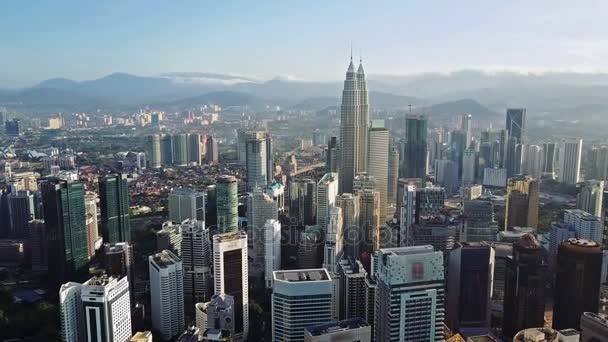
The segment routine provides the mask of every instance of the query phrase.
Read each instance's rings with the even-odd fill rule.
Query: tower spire
[[[353,45],[351,40],[350,53],[350,60],[352,63],[353,57]]]

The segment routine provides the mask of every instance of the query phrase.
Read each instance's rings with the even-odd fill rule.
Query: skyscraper
[[[183,279],[184,298],[187,308],[187,312],[194,308],[194,303],[207,301],[211,296],[212,292],[211,287],[211,255],[210,236],[209,229],[206,228],[204,221],[199,221],[190,219],[181,223],[182,240],[181,245],[181,256],[184,281]]]
[[[333,172],[337,173],[339,170],[338,166],[339,154],[339,147],[337,137],[332,137],[328,140],[328,144],[326,152],[326,173]]]
[[[489,246],[479,243],[457,243],[454,249],[449,252],[448,260],[447,281],[447,324],[451,329],[458,330],[462,328],[490,328],[490,321],[492,284],[494,269],[494,250]]]
[[[188,136],[188,144],[189,162],[197,165],[201,165],[202,148],[201,150],[201,135],[197,133],[190,133]]]
[[[580,181],[580,171],[583,139],[578,139],[571,141],[565,141],[560,145],[559,167],[558,178],[559,182],[567,184],[574,185]]]
[[[361,134],[360,130],[361,120],[360,99],[361,93],[358,86],[358,78],[354,68],[352,57],[346,74],[342,96],[340,130],[340,173],[339,193],[352,192],[353,181],[354,177],[360,169],[361,144],[360,140]]]
[[[271,185],[274,181],[274,157],[273,140],[271,135],[269,132],[265,132],[266,144],[266,168],[267,184]]]
[[[586,170],[586,179],[608,180],[608,146],[603,146],[599,147],[595,146],[588,152],[588,164]]]
[[[267,183],[267,170],[268,172],[267,163],[268,160],[266,142],[266,132],[262,131],[251,131],[246,133],[246,161],[247,183],[248,192],[257,186],[264,188]]]
[[[180,258],[170,251],[166,250],[149,257],[149,267],[150,287],[151,309],[152,323],[153,327],[161,333],[163,338],[168,340],[179,334],[183,331],[185,323],[184,312],[184,295],[182,262]]]
[[[101,222],[104,240],[105,243],[122,242],[127,242],[131,240],[131,230],[129,216],[129,206],[128,183],[127,174],[116,174],[106,176],[99,183],[101,218]]]
[[[188,188],[174,188],[169,194],[168,198],[169,220],[179,223],[185,220],[190,219],[201,221],[205,221],[205,193],[196,191]]]
[[[400,160],[401,164],[399,173],[401,178],[425,178],[427,171],[426,154],[427,156],[427,118],[422,115],[408,115],[405,120],[405,140],[403,143],[403,152]]]
[[[8,211],[10,220],[10,231],[9,236],[16,238],[23,238],[27,237],[28,230],[27,227],[29,221],[35,218],[34,194],[27,190],[12,191],[7,197],[8,205]]]
[[[389,131],[385,128],[383,120],[373,120],[368,132],[368,140],[367,155],[368,159],[367,164],[367,174],[375,178],[377,182],[377,190],[379,194],[380,220],[383,223],[387,215],[387,210],[389,163]]]
[[[176,166],[187,166],[188,162],[188,134],[184,133],[174,134],[172,136],[173,160],[173,164]]]
[[[543,152],[543,173],[549,175],[552,179],[555,172],[556,143],[545,143],[542,148]]]
[[[443,256],[441,252],[435,252],[432,246],[422,246],[380,249],[378,257],[378,281],[375,305],[375,321],[374,325],[376,341],[443,341],[444,307],[444,275]]]
[[[494,219],[494,207],[492,201],[480,200],[463,200],[463,213],[465,217],[465,232],[464,237],[461,237],[461,241],[473,242],[488,241],[495,241],[497,237],[498,229],[497,223]]]
[[[264,242],[263,240],[265,254],[264,259],[264,276],[267,289],[272,287],[273,272],[280,269],[281,269],[281,224],[278,220],[270,219],[266,221],[264,228]]]
[[[397,146],[392,142],[389,149],[388,177],[387,190],[387,205],[395,205],[397,201],[397,192],[399,173],[399,151]]]
[[[577,208],[598,217],[602,217],[602,212],[604,185],[604,181],[591,180],[581,183],[577,184],[578,190],[577,198],[576,205],[577,203]]]
[[[51,288],[58,288],[61,284],[71,280],[76,280],[87,271],[88,257],[86,220],[84,198],[84,187],[82,183],[54,178],[50,178],[41,183],[42,198],[44,205],[44,214],[49,250],[49,260],[53,260],[49,264],[49,277]]]
[[[216,138],[212,136],[208,136],[206,144],[206,162],[212,164],[217,164],[219,161],[219,154],[218,143],[217,138]]]
[[[291,342],[304,341],[304,328],[315,325],[332,321],[332,309],[333,283],[326,269],[300,269],[299,270],[275,271],[273,275],[272,314],[272,340],[278,342]]]
[[[98,342],[118,342],[127,341],[132,336],[131,325],[131,310],[128,277],[116,278],[104,275],[94,277],[81,285],[81,292],[82,306],[84,310],[84,319],[85,341]]]
[[[317,224],[324,234],[327,232],[327,227],[329,220],[329,214],[330,207],[334,205],[336,197],[338,194],[338,173],[326,173],[317,184],[317,192],[316,196],[317,210],[316,216]]]
[[[261,188],[257,187],[249,194],[247,207],[248,229],[252,245],[252,270],[249,270],[251,274],[258,272],[261,277],[265,267],[266,250],[265,252],[266,226],[268,220],[278,220],[278,214],[277,203],[265,192]]]
[[[584,312],[598,312],[600,279],[602,263],[602,248],[597,242],[583,239],[571,238],[562,242],[559,247],[557,257],[554,304],[553,329],[580,328],[579,323]]]
[[[168,165],[172,165],[174,161],[173,148],[173,142],[171,134],[162,134],[160,137],[160,145],[161,151],[160,155],[162,164],[167,166]]]
[[[133,274],[134,263],[133,248],[128,242],[120,242],[114,243],[104,244],[104,255],[103,262],[106,273],[109,275],[119,279],[126,276],[131,289],[133,288],[133,283],[134,279]]]
[[[339,315],[340,319],[361,318],[365,318],[366,304],[366,285],[365,281],[368,275],[362,263],[358,260],[351,257],[341,258],[337,268],[340,283],[339,288],[339,295],[334,304],[339,306]]]
[[[36,219],[28,222],[28,246],[31,263],[32,271],[48,271],[48,259],[49,255],[48,250],[48,241],[46,227],[44,220]]]
[[[403,194],[401,202],[402,206],[399,208],[400,214],[399,246],[404,247],[408,245],[408,241],[409,231],[411,227],[415,222],[416,212],[416,195],[417,193],[415,185],[403,185]]]
[[[374,251],[380,248],[380,196],[379,192],[371,190],[364,190],[359,192],[360,203],[359,220],[359,227],[360,231],[359,236],[360,240],[359,255],[364,252],[372,253]]]
[[[359,94],[359,107],[358,105],[359,113],[358,117],[359,119],[359,129],[358,133],[359,151],[358,165],[357,173],[363,172],[367,172],[368,152],[368,137],[369,115],[369,102],[367,86],[365,74],[362,63],[361,59],[356,75],[357,87]]]
[[[506,131],[507,135],[506,140],[506,149],[504,166],[507,170],[507,176],[512,177],[520,172],[521,164],[521,154],[517,154],[518,145],[522,144],[526,127],[526,108],[509,108],[506,113]]]
[[[599,242],[602,240],[602,224],[600,218],[598,217],[578,209],[567,209],[563,211],[563,222],[573,226],[576,232],[576,236],[579,238]]]
[[[289,184],[289,215],[291,219],[296,221],[294,223],[306,225],[312,225],[316,224],[316,214],[317,202],[316,182],[310,178],[297,178],[291,180]]]
[[[543,151],[541,147],[537,145],[525,144],[523,148],[522,173],[530,176],[536,178],[540,178],[542,174],[543,162]]]
[[[217,177],[216,186],[216,197],[217,221],[220,232],[228,232],[238,230],[238,182],[235,177],[226,175]]]
[[[336,197],[336,207],[341,208],[342,216],[344,241],[343,242],[344,254],[353,257],[358,257],[359,253],[359,246],[360,238],[359,225],[360,203],[359,195],[357,194],[344,193]]]
[[[545,299],[545,286],[547,274],[547,265],[544,260],[543,251],[539,243],[532,235],[526,234],[520,240],[513,244],[513,256],[507,259],[505,282],[503,336],[512,337],[518,332],[529,327],[542,327],[544,323]]]
[[[342,209],[339,207],[332,206],[329,207],[329,218],[327,226],[327,230],[325,240],[324,251],[323,268],[327,269],[330,272],[335,272],[337,263],[343,252],[343,226]]]
[[[470,149],[466,149],[463,153],[462,172],[462,184],[470,184],[475,182],[476,176],[475,178],[476,164],[476,155],[475,151]]]
[[[246,341],[249,330],[248,262],[247,233],[237,231],[221,234],[217,234],[213,236],[213,251],[215,294],[227,294],[234,297],[235,305],[235,336],[239,337]]]
[[[464,142],[465,140],[464,149],[469,149],[472,141],[472,115],[470,114],[463,114],[461,117],[461,129],[463,132],[465,137]]]
[[[504,229],[509,230],[516,226],[537,228],[538,224],[539,192],[539,180],[525,176],[515,178],[509,179],[507,185],[505,221]]]
[[[61,333],[62,341],[67,342],[77,342],[84,341],[84,314],[82,306],[81,293],[82,284],[74,282],[69,282],[62,285],[59,291],[59,305],[61,325]]]

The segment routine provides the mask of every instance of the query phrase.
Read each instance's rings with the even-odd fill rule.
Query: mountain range
[[[318,110],[338,106],[343,82],[318,82],[302,81],[279,78],[265,81],[246,76],[211,73],[182,72],[163,74],[155,77],[115,73],[95,80],[77,81],[61,78],[49,79],[31,87],[9,90],[0,90],[0,106],[12,110],[39,113],[50,113],[60,111],[86,111],[100,108],[109,110],[132,109],[147,105],[158,106],[185,107],[208,103],[216,103],[223,106],[246,105],[253,107],[271,105],[304,110]],[[584,116],[596,120],[608,112],[608,74],[553,73],[537,74],[526,74],[509,72],[489,73],[473,70],[464,70],[447,74],[430,73],[404,76],[384,75],[368,75],[368,86],[372,108],[379,109],[406,109],[410,104],[418,110],[422,108],[433,115],[469,112],[480,117],[491,117],[503,112],[506,107],[526,107],[530,117],[540,116],[555,119],[565,119],[572,110],[580,111]]]

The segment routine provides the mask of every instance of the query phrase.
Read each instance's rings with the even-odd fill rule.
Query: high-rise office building
[[[357,194],[344,193],[336,197],[336,207],[341,208],[342,215],[343,241],[344,254],[353,257],[358,257],[359,253],[359,241],[360,243],[359,234],[360,236],[359,227],[360,201],[360,196]]]
[[[598,217],[602,217],[603,203],[604,181],[590,180],[577,184],[578,189],[577,198],[576,205],[577,203],[577,208]]]
[[[555,172],[556,143],[545,143],[542,148],[543,154],[543,174],[549,175],[552,179]]]
[[[150,289],[152,326],[159,331],[164,340],[168,340],[176,336],[182,332],[185,324],[184,309],[183,272],[181,259],[170,251],[166,250],[149,257],[149,267]]]
[[[375,319],[374,328],[376,341],[443,341],[444,307],[444,275],[443,256],[441,252],[435,252],[432,246],[422,246],[381,249],[378,254],[377,271],[378,280],[375,303]]]
[[[603,146],[599,147],[595,145],[588,153],[588,164],[585,171],[586,171],[585,175],[587,179],[608,180],[608,146]]]
[[[216,178],[216,196],[217,224],[220,232],[228,232],[238,230],[238,182],[236,178],[232,176],[223,175]]]
[[[399,151],[397,146],[392,142],[389,151],[388,175],[387,190],[387,206],[394,206],[397,201],[397,192],[399,172]]]
[[[53,260],[49,264],[49,279],[51,288],[58,288],[61,284],[71,280],[76,280],[87,271],[88,260],[86,219],[84,197],[85,193],[83,184],[79,182],[62,180],[57,178],[50,178],[41,183],[42,200],[44,204],[44,216],[49,249],[49,260]]]
[[[460,187],[461,183],[459,179],[458,163],[451,160],[444,159],[440,160],[434,160],[434,172],[436,183],[440,185],[450,194],[455,194]]]
[[[358,161],[359,165],[356,173],[367,172],[368,152],[368,146],[369,108],[369,102],[366,78],[361,59],[356,75],[357,87],[359,94],[358,98],[359,102],[358,110],[359,109],[358,117],[359,121],[358,131],[359,153]]]
[[[28,246],[32,271],[44,271],[48,270],[48,255],[49,257],[48,248],[48,241],[46,227],[44,220],[36,219],[28,222]]]
[[[463,114],[461,117],[461,129],[464,134],[465,139],[464,140],[465,142],[464,149],[469,149],[471,145],[472,139],[472,115],[470,114]]]
[[[330,272],[335,272],[338,261],[342,255],[343,251],[343,223],[342,210],[340,207],[336,207],[332,205],[329,209],[329,218],[325,238],[324,251],[323,268],[327,269]]]
[[[503,336],[512,337],[518,332],[529,327],[542,327],[544,323],[545,299],[545,286],[547,278],[547,265],[544,260],[543,250],[538,241],[531,234],[526,234],[518,241],[513,244],[513,255],[506,260],[504,307],[503,330]]]
[[[200,165],[202,160],[202,150],[201,146],[202,138],[201,134],[195,133],[189,133],[188,136],[188,149],[189,157],[188,155],[189,162],[196,165]]]
[[[312,226],[306,226],[299,233],[297,248],[297,255],[298,267],[302,269],[311,268],[316,268],[321,265],[322,261],[324,249],[322,232],[316,224]]]
[[[368,159],[362,161],[359,159],[366,156],[367,140],[361,141],[362,138],[366,139],[367,135],[367,116],[368,112],[367,95],[367,90],[360,89],[359,79],[359,73],[355,71],[352,57],[346,75],[342,96],[340,130],[340,178],[339,189],[340,193],[348,192],[352,192],[353,180],[356,174],[361,171],[365,171],[364,166]],[[362,105],[366,106],[364,114],[361,107]],[[362,102],[361,96],[365,96]]]
[[[174,159],[173,140],[171,134],[163,134],[160,137],[161,153],[160,153],[162,165],[173,165]]]
[[[248,262],[247,233],[237,231],[221,234],[217,234],[213,236],[213,253],[215,294],[227,294],[234,297],[235,307],[235,336],[246,340],[249,330]]]
[[[316,224],[317,193],[316,188],[317,185],[315,181],[309,178],[297,178],[291,180],[289,184],[289,215],[291,219],[295,221],[294,223],[305,225],[312,225]]]
[[[389,167],[389,148],[390,144],[389,131],[385,127],[383,120],[373,120],[368,132],[367,163],[367,174],[375,178],[377,183],[376,189],[379,193],[380,221],[383,223],[387,215],[387,199]]]
[[[277,342],[281,341],[290,342],[304,341],[304,329],[307,327],[332,321],[333,291],[333,283],[326,269],[299,269],[297,270],[275,271],[273,275],[272,314],[272,340]]]
[[[28,230],[27,227],[29,221],[35,218],[35,213],[34,194],[27,190],[13,190],[6,198],[8,203],[9,227],[9,237],[14,238],[23,238],[27,237]]]
[[[148,144],[150,159],[150,166],[153,168],[160,168],[162,160],[161,157],[161,135],[155,134],[148,136]]]
[[[405,120],[405,139],[402,145],[402,152],[400,160],[401,164],[399,173],[401,178],[425,178],[427,171],[427,164],[426,160],[427,156],[427,128],[428,122],[426,117],[421,115],[408,115]]]
[[[207,163],[213,164],[217,164],[219,161],[219,150],[217,138],[212,136],[208,136],[206,144],[206,155],[205,159]]]
[[[470,149],[466,149],[463,153],[462,170],[462,182],[465,184],[470,184],[475,182],[476,176],[476,155],[475,151]]]
[[[169,194],[168,198],[169,220],[175,222],[179,223],[185,220],[192,219],[200,221],[205,221],[205,193],[196,191],[188,188],[174,188]]]
[[[189,157],[188,152],[188,134],[184,133],[174,134],[172,136],[173,160],[173,165],[178,166],[187,166]]]
[[[252,191],[256,187],[265,187],[267,183],[267,162],[268,160],[266,144],[266,132],[262,131],[251,131],[246,133],[246,161],[247,183],[247,187],[248,191]]]
[[[519,145],[521,150],[521,144],[523,143],[526,127],[526,108],[509,108],[506,113],[506,131],[507,135],[506,140],[506,147],[505,160],[504,164],[507,171],[507,176],[512,177],[520,172],[521,164],[521,155],[517,150]]]
[[[372,253],[374,251],[380,248],[380,199],[380,195],[378,191],[368,190],[367,189],[359,192],[359,227],[360,231],[359,235],[360,239],[359,251],[359,255],[364,252]]]
[[[128,341],[132,335],[131,324],[131,310],[128,277],[116,278],[104,275],[94,277],[82,284],[81,291],[81,297],[84,314],[85,341],[104,342],[115,342]]]
[[[348,319],[360,317],[365,319],[366,303],[366,279],[368,274],[361,262],[351,257],[341,258],[336,271],[339,275],[339,295],[334,304],[337,305],[340,319]]]
[[[99,238],[99,225],[97,219],[97,203],[99,202],[99,198],[96,193],[91,191],[87,191],[84,197],[84,203],[85,213],[87,217],[87,250],[89,254],[89,258],[95,257],[95,249],[97,242]]]
[[[415,222],[421,222],[423,218],[439,215],[443,209],[446,196],[446,192],[444,188],[434,186],[432,187],[416,188],[415,211]]]
[[[408,245],[409,228],[415,223],[416,211],[416,195],[417,193],[415,185],[403,185],[403,193],[401,202],[402,204],[400,208],[400,216],[399,239],[399,247],[404,247]]]
[[[509,230],[516,226],[537,228],[538,224],[539,196],[539,180],[524,175],[519,177],[508,179],[506,198],[505,229]]]
[[[487,245],[478,243],[457,243],[454,249],[449,250],[447,272],[447,316],[446,323],[452,330],[459,330],[463,328],[490,328],[490,322],[492,285],[494,269],[494,249]]]
[[[146,155],[144,152],[138,152],[136,155],[136,164],[138,169],[140,170],[144,170],[147,168],[147,164]]]
[[[264,228],[264,242],[263,240],[265,254],[264,261],[264,277],[267,288],[272,288],[272,275],[274,271],[281,269],[281,224],[278,220],[270,219],[266,221]]]
[[[581,139],[570,141],[564,141],[560,147],[558,181],[570,185],[576,185],[580,180],[580,172],[583,140]]]
[[[61,285],[59,292],[59,304],[61,327],[61,333],[62,341],[67,342],[77,342],[84,341],[84,315],[81,297],[81,291],[82,285],[79,283],[73,282],[69,282]]]
[[[274,175],[275,171],[274,162],[274,157],[273,140],[271,134],[268,132],[266,132],[266,165],[267,169],[266,173],[267,177],[267,184],[271,185],[274,181]]]
[[[104,241],[105,243],[122,242],[127,242],[131,240],[131,231],[129,215],[129,205],[128,180],[126,174],[115,174],[104,177],[99,184],[100,199],[101,219],[101,223]]]
[[[119,279],[126,276],[132,290],[133,286],[134,276],[133,277],[134,262],[133,247],[127,242],[119,242],[117,243],[112,243],[104,244],[104,253],[103,263],[106,273],[109,275]]]
[[[181,250],[181,243],[182,239],[181,230],[181,225],[171,221],[167,221],[162,224],[161,230],[156,232],[156,251],[168,250],[172,251],[174,254],[179,255]]]
[[[187,312],[194,307],[194,303],[207,301],[210,297],[212,293],[211,286],[211,255],[210,236],[209,229],[206,228],[204,221],[199,221],[190,219],[181,223],[182,242],[181,243],[181,256],[183,274],[184,278],[183,283],[185,304],[187,308]]]
[[[601,219],[598,217],[578,209],[567,209],[563,211],[563,222],[573,226],[576,232],[576,236],[579,238],[599,242],[602,240],[602,226]]]
[[[464,227],[464,236],[461,237],[462,241],[471,242],[490,241],[494,241],[497,239],[498,229],[498,225],[494,218],[494,210],[492,201],[478,200],[463,200],[463,213],[465,218]]]
[[[556,276],[554,297],[553,324],[553,329],[580,328],[579,323],[584,312],[598,312],[600,280],[602,262],[602,250],[600,245],[596,242],[584,239],[571,238],[560,243],[557,255]]]
[[[325,235],[327,231],[327,227],[329,220],[329,213],[330,207],[334,205],[336,197],[338,194],[338,173],[326,173],[317,184],[317,191],[316,198],[317,196],[316,204],[317,202],[316,223]]]
[[[542,174],[543,168],[543,151],[541,147],[537,145],[526,144],[523,146],[522,167],[522,173],[529,176],[540,179]]]
[[[265,250],[266,232],[266,224],[268,220],[278,220],[278,215],[277,202],[274,201],[273,198],[260,188],[256,187],[248,196],[247,210],[248,226],[248,231],[250,235],[250,240],[252,244],[252,268],[249,273],[254,274],[257,270],[260,274],[264,272],[266,254]]]
[[[332,137],[327,141],[326,160],[326,174],[331,172],[336,173],[339,171],[338,165],[339,157],[339,147],[337,137]]]

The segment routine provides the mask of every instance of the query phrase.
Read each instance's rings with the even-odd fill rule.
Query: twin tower
[[[353,193],[353,178],[359,173],[367,171],[368,126],[369,124],[369,107],[367,85],[364,70],[361,61],[356,73],[351,54],[350,64],[347,71],[342,95],[341,112],[340,137],[340,156],[339,183],[339,193]]]

